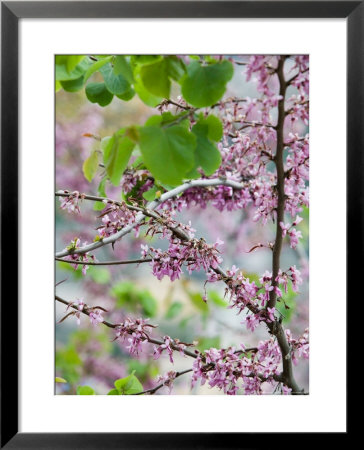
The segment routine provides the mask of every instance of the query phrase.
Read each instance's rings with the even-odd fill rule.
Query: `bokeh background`
[[[202,271],[189,275],[185,270],[182,278],[172,283],[168,277],[159,282],[152,274],[149,264],[114,266],[90,266],[86,276],[82,275],[80,266],[76,272],[69,263],[56,262],[56,282],[66,280],[56,288],[57,294],[68,301],[82,299],[90,306],[101,305],[109,311],[103,317],[114,323],[120,322],[126,317],[150,317],[150,323],[158,325],[154,336],[168,335],[186,342],[198,341],[198,349],[237,347],[243,342],[248,348],[270,337],[262,323],[253,334],[241,324],[245,314],[236,315],[235,311],[227,308],[228,304],[223,283],[207,284],[208,301],[207,305],[202,299],[206,277]],[[118,340],[113,342],[114,335],[110,329],[101,325],[93,327],[86,316],[82,317],[79,326],[74,316],[55,326],[56,334],[55,364],[56,376],[66,379],[67,383],[56,383],[56,394],[75,394],[78,385],[91,385],[98,394],[105,394],[114,387],[114,380],[127,376],[134,370],[145,390],[154,386],[158,375],[173,370],[183,370],[192,367],[192,360],[175,353],[175,365],[171,364],[167,355],[163,355],[157,360],[153,360],[153,346],[145,343],[144,351],[137,360],[128,354],[125,343]],[[81,165],[93,149],[99,149],[99,142],[82,135],[89,133],[103,137],[110,135],[119,128],[134,124],[143,124],[149,116],[158,113],[156,109],[148,107],[136,96],[128,103],[115,98],[105,109],[87,100],[84,91],[69,93],[62,90],[56,94],[56,190],[64,189],[96,195],[98,185],[103,175],[101,166],[95,179],[90,183],[84,178]],[[211,205],[203,210],[194,207],[184,211],[176,217],[185,224],[190,220],[198,238],[203,237],[212,244],[218,238],[224,241],[222,256],[224,270],[234,265],[242,269],[245,275],[256,281],[266,270],[271,271],[271,251],[263,248],[247,253],[256,243],[274,241],[275,228],[273,224],[262,225],[253,221],[254,207],[232,212],[220,212]],[[304,281],[299,294],[289,291],[286,302],[290,309],[279,306],[284,316],[284,325],[291,330],[295,337],[299,337],[308,325],[309,308],[308,289],[308,208],[300,214],[304,219],[297,227],[304,237],[294,251],[285,240],[281,258],[281,267],[286,268],[295,264],[301,271]],[[100,223],[99,212],[94,210],[92,202],[81,202],[81,214],[71,214],[59,208],[60,203],[56,198],[56,250],[64,249],[76,236],[83,242],[92,242]],[[140,245],[146,243],[165,250],[166,244],[162,239],[145,237],[142,231],[139,237],[129,233],[116,243],[113,251],[110,245],[98,249],[94,254],[100,261],[140,258]],[[258,97],[254,81],[246,82],[243,66],[235,66],[235,74],[224,97]],[[191,391],[189,374],[176,379],[172,394],[222,394],[218,389],[197,385]],[[297,383],[308,391],[309,361],[300,359],[295,371]],[[304,124],[297,122],[289,126],[284,132],[298,132],[303,136],[308,130]],[[120,190],[106,184],[106,195],[116,200],[122,199]],[[56,322],[65,315],[65,305],[56,304],[55,312]],[[171,98],[176,100],[179,93],[178,86],[174,85]],[[168,387],[157,390],[157,395],[168,394]],[[240,61],[248,60],[248,56],[239,56]],[[289,87],[288,96],[294,92],[294,87]],[[98,81],[96,73],[93,81]]]

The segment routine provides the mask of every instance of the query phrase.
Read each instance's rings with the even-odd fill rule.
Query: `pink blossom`
[[[270,308],[269,306],[267,309],[269,320],[270,318],[270,321],[274,322],[275,320],[275,315],[274,317],[275,311],[275,307]]]
[[[299,238],[302,238],[302,234],[301,231],[297,231],[297,230],[293,228],[289,231],[290,243],[290,247],[292,248],[296,248]]]
[[[282,387],[282,394],[285,395],[290,395],[290,394],[292,391],[292,389],[283,384]]]
[[[98,309],[94,309],[90,311],[89,316],[90,320],[93,325],[97,325],[102,322],[104,321],[101,311]]]
[[[78,192],[78,191],[71,192],[64,190],[66,191],[58,191],[61,193],[68,194],[68,196],[64,197],[59,197],[59,201],[61,202],[60,208],[64,210],[66,210],[70,213],[80,213],[80,209],[78,203],[79,199],[83,200],[83,195]]]
[[[173,363],[173,350],[171,346],[172,342],[171,338],[168,336],[163,336],[164,344],[159,345],[158,347],[154,347],[154,359],[159,359],[160,355],[165,351],[168,353],[169,357],[171,363]]]

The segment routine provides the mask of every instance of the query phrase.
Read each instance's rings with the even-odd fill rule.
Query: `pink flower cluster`
[[[149,219],[146,235],[150,235],[153,236],[157,234],[164,238],[169,238],[167,239],[173,240],[173,232],[178,231],[183,234],[184,239],[192,239],[196,230],[192,228],[190,220],[188,224],[183,223],[175,221],[174,217],[176,214],[176,209],[160,209],[157,214],[157,217],[153,217]]]
[[[116,335],[114,341],[120,338],[123,340],[127,339],[128,344],[127,348],[132,355],[138,356],[142,351],[142,344],[148,342],[156,344],[154,350],[154,359],[158,359],[165,350],[169,356],[170,362],[173,363],[173,351],[177,350],[182,354],[184,354],[184,350],[189,346],[194,345],[185,343],[177,339],[173,339],[168,336],[163,336],[163,343],[156,343],[156,341],[149,336],[147,328],[155,328],[157,327],[148,323],[149,319],[138,318],[136,319],[126,318],[124,322],[118,325],[115,329]]]
[[[59,201],[61,202],[60,208],[64,210],[66,210],[70,213],[80,213],[80,210],[78,202],[84,198],[84,194],[81,194],[77,191],[70,192],[66,190],[62,191],[59,191],[59,193],[67,194],[67,196],[65,197],[59,197]]]
[[[124,322],[119,325],[115,328],[116,334],[115,340],[119,338],[125,340],[127,337],[128,345],[127,347],[131,355],[138,355],[142,350],[142,344],[150,339],[147,333],[146,328],[154,328],[154,326],[147,323],[149,319],[145,319],[141,318],[136,319],[126,318]]]
[[[172,339],[168,336],[164,336],[163,338],[164,344],[157,346],[159,347],[154,347],[154,359],[159,359],[159,358],[164,351],[166,351],[169,356],[170,362],[173,363],[173,350],[171,346],[172,342]]]
[[[97,261],[96,257],[93,255],[91,255],[87,252],[80,254],[74,254],[72,253],[68,255],[63,258],[69,261],[74,261],[74,265],[73,263],[72,266],[75,270],[77,270],[79,265],[78,262],[86,262],[90,261],[94,262]],[[73,251],[86,245],[87,245],[87,242],[84,242],[82,246],[81,244],[81,240],[75,236],[74,240],[71,241],[70,245],[65,248],[69,251]],[[85,275],[90,266],[83,264],[82,265],[82,274]]]
[[[77,301],[77,311],[72,311],[60,320],[60,322],[64,321],[67,318],[71,316],[76,316],[77,324],[80,325],[80,317],[82,312],[89,316],[90,321],[92,325],[97,325],[105,320],[102,316],[102,311],[107,311],[103,308],[98,306],[94,307],[88,307],[84,302],[82,298]],[[76,304],[75,302],[70,302],[66,309],[67,312],[70,308],[74,308]]]
[[[300,338],[296,339],[292,337],[291,331],[288,329],[285,330],[286,337],[288,342],[291,347],[291,355],[292,361],[296,366],[298,362],[297,358],[301,358],[308,359],[309,357],[309,331],[307,327],[303,334]]]
[[[235,348],[223,349],[218,350],[214,348],[207,350],[202,354],[198,355],[193,365],[192,384],[192,388],[199,379],[202,386],[207,381],[210,387],[217,387],[229,395],[234,395],[238,393],[239,389],[243,389],[244,394],[248,395],[255,394],[261,394],[263,390],[261,386],[263,382],[273,382],[275,375],[279,375],[281,371],[281,355],[278,344],[273,338],[267,341],[260,342],[258,348],[254,350],[251,357],[245,356],[245,347],[242,346],[243,350],[236,351]]]
[[[192,239],[188,241],[183,241],[179,239],[172,238],[169,245],[168,250],[164,252],[160,249],[156,249],[152,247],[148,248],[146,245],[142,245],[142,257],[151,256],[153,260],[151,263],[153,274],[160,280],[167,276],[173,281],[180,278],[182,271],[182,267],[184,264],[190,274],[194,271],[198,271],[202,268],[207,272],[212,268],[217,268],[222,259],[219,254],[220,253],[217,247],[224,243],[218,239],[214,245],[207,244],[204,239]]]
[[[288,282],[291,281],[293,291],[298,292],[298,287],[302,282],[300,271],[295,266],[291,266],[286,272],[280,270],[274,284],[272,281],[272,272],[266,271],[259,279],[259,285],[245,277],[237,267],[234,266],[226,272],[228,278],[224,280],[227,285],[226,293],[230,296],[230,303],[229,308],[236,308],[239,315],[246,307],[250,312],[242,322],[246,324],[247,328],[253,332],[260,322],[270,323],[275,321],[275,308],[265,307],[270,297],[270,292],[274,291],[279,299],[283,297],[282,288],[286,294],[288,290]],[[208,278],[207,282],[214,282],[222,280],[222,276],[214,271],[210,269],[207,274]]]
[[[80,325],[80,319],[81,313],[83,310],[85,306],[83,299],[78,299],[77,302],[77,311],[72,312],[73,315],[75,315],[77,322],[78,325]],[[66,311],[67,311],[75,304],[72,302],[67,306]]]
[[[168,388],[168,394],[171,394],[173,386],[173,383],[176,377],[177,373],[174,371],[169,371],[164,375],[159,375],[157,379],[157,383],[161,383]]]
[[[185,354],[184,353],[185,348],[186,350],[187,344],[181,342],[177,339],[172,340],[169,336],[164,336],[163,339],[164,343],[154,347],[154,359],[159,359],[159,358],[164,351],[166,351],[169,356],[170,363],[174,363],[173,356],[173,354],[174,349],[177,349],[181,354]],[[173,350],[172,346],[172,344],[174,348]]]
[[[254,55],[250,57],[249,62],[246,67],[246,78],[248,82],[251,79],[253,74],[257,75],[257,90],[263,94],[268,97],[274,95],[274,92],[269,85],[269,83],[274,72],[272,69],[277,67],[279,57],[275,56]]]
[[[104,238],[112,235],[116,233],[127,225],[131,223],[135,222],[136,211],[129,209],[125,203],[118,204],[112,203],[105,201],[106,205],[102,213],[99,217],[102,217],[102,224],[98,229],[99,238]]]
[[[92,309],[94,310],[90,310],[89,317],[92,324],[93,325],[98,325],[98,324],[103,322],[104,320],[101,313],[100,309]]]
[[[134,169],[130,169],[126,170],[123,175],[121,181],[121,185],[122,191],[126,194],[130,193],[137,185],[137,184],[142,182],[146,180],[150,174],[147,170],[142,170]],[[152,187],[153,181],[149,179],[140,187],[139,193],[143,193]]]
[[[302,217],[296,216],[296,218],[292,224],[284,224],[284,222],[280,222],[280,226],[282,229],[282,234],[284,238],[288,233],[288,235],[290,239],[290,245],[292,249],[296,248],[298,241],[299,238],[302,238],[302,233],[294,228],[293,227],[300,223],[302,221]]]

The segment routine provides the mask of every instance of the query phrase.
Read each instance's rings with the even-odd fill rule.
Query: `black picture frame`
[[[73,433],[19,433],[18,426],[18,328],[16,318],[18,314],[18,258],[19,242],[14,238],[18,231],[18,52],[18,23],[21,18],[238,18],[347,18],[347,24],[347,199],[347,299],[354,297],[354,290],[360,277],[362,264],[354,264],[352,256],[363,253],[363,195],[364,103],[364,1],[203,1],[189,2],[179,1],[167,2],[163,1],[79,2],[39,2],[1,2],[1,9],[1,172],[1,448],[12,449],[87,449],[188,448],[194,449],[211,448],[255,448],[273,437],[269,434],[235,433]],[[9,240],[9,229],[12,236]],[[341,433],[346,437],[349,433]]]

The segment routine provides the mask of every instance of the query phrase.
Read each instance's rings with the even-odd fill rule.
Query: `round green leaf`
[[[97,71],[99,70],[105,65],[112,60],[112,56],[111,56],[104,59],[99,60],[93,63],[87,70],[84,76],[84,82],[86,82],[90,77],[92,75]]]
[[[114,382],[114,384],[116,388],[121,395],[129,395],[141,392],[143,391],[143,387],[139,380],[138,379],[134,374],[134,370],[133,373],[125,378],[119,379]]]
[[[233,66],[231,62],[225,60],[214,64],[210,64],[202,67],[199,62],[195,61],[191,63],[187,66],[187,74],[182,81],[182,94],[186,101],[196,107],[201,107],[210,106],[217,102],[223,95],[226,89],[226,83],[233,77]]]
[[[60,83],[64,90],[68,92],[76,92],[83,88],[84,82],[84,77],[82,74],[82,76],[74,80],[62,81],[60,81]]]
[[[78,386],[77,389],[77,395],[95,395],[95,390],[88,386]]]
[[[118,186],[120,182],[120,179],[125,169],[130,158],[132,152],[134,148],[135,144],[132,140],[125,136],[120,138],[116,133],[111,138],[106,141],[104,137],[102,142],[102,146],[104,153],[104,162],[106,170],[111,182],[114,186]]]
[[[171,83],[168,76],[168,66],[165,59],[152,64],[142,65],[140,73],[142,82],[145,88],[151,93],[156,96],[160,96],[164,98],[169,98]]]
[[[211,142],[208,138],[208,132],[209,128],[207,124],[201,123],[199,122],[193,126],[192,131],[196,136],[197,140],[196,145],[195,158],[195,162],[196,168],[201,167],[208,176],[212,174],[217,170],[221,163],[221,155],[215,144]]]
[[[156,197],[156,193],[160,190],[157,186],[153,186],[152,188],[147,191],[143,193],[143,198],[145,198],[148,202],[153,201]]]
[[[131,86],[130,89],[123,94],[121,95],[117,95],[118,98],[124,101],[128,101],[132,99],[133,98],[135,94],[135,91]]]
[[[186,67],[182,59],[177,57],[178,56],[169,56],[164,58],[167,64],[168,69],[168,73],[171,78],[177,81],[179,81],[185,73],[186,71]]]
[[[100,71],[104,79],[105,85],[109,92],[115,95],[121,95],[125,93],[130,90],[130,85],[128,81],[120,74],[116,76],[110,63],[108,63],[101,68]]]
[[[55,70],[56,80],[60,81],[64,81],[75,80],[79,78],[84,75],[91,63],[89,58],[82,57],[81,61],[74,67],[70,62],[68,65],[68,60],[69,56],[65,55],[58,55],[55,60],[56,60]],[[69,71],[68,67],[72,67],[73,69]]]
[[[176,185],[180,184],[185,175],[194,165],[194,151],[196,140],[195,136],[182,126],[176,125],[165,129],[155,126],[148,126],[140,128],[140,141],[139,143],[144,162],[146,166],[159,181],[172,185]]]
[[[125,56],[121,55],[119,55],[115,57],[114,62],[114,74],[117,75],[122,75],[131,85],[134,81],[133,72],[129,62],[128,61]]]
[[[120,395],[119,391],[117,389],[113,389],[109,391],[107,395]]]
[[[134,87],[135,91],[138,95],[141,100],[147,105],[153,107],[157,106],[163,99],[163,97],[157,96],[156,96],[146,89],[140,77],[140,73],[139,72],[138,67],[137,67],[134,73],[135,80]]]
[[[111,102],[113,98],[113,94],[109,92],[107,88],[106,87],[105,83],[89,83],[86,87],[86,95],[89,101],[93,103],[97,103],[101,106],[103,107],[107,105]]]
[[[96,151],[93,151],[89,157],[84,161],[83,166],[83,172],[86,179],[90,182],[91,182],[95,175],[97,171],[98,167],[98,156]]]
[[[216,142],[220,141],[222,139],[223,133],[223,127],[222,123],[220,119],[214,115],[211,114],[205,118],[204,117],[201,121],[202,123],[207,125],[208,127],[207,137],[212,140]]]

